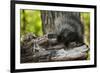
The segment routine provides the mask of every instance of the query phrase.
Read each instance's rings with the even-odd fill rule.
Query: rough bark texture
[[[80,60],[86,60],[87,56],[87,52],[89,49],[86,45],[82,45],[77,47],[77,46],[75,47],[74,45],[72,48],[72,46],[69,48],[67,47],[63,44],[57,42],[57,39],[51,39],[53,38],[49,39],[47,35],[47,34],[51,33],[55,33],[56,32],[55,27],[56,29],[55,24],[55,20],[59,17],[68,19],[68,17],[72,17],[77,20],[80,20],[80,13],[76,12],[66,12],[50,11],[41,11],[41,16],[43,28],[43,31],[45,35],[43,37],[39,37],[33,38],[35,36],[31,35],[30,35],[23,36],[28,38],[23,38],[23,40],[21,44],[21,63],[37,62],[44,62],[59,61],[65,61]]]
[[[47,34],[51,32],[51,33],[55,33],[55,20],[59,17],[63,18],[62,17],[68,18],[66,17],[70,16],[74,16],[73,15],[77,18],[80,19],[80,13],[78,12],[67,12],[53,11],[41,11],[41,15],[43,28],[44,33]]]
[[[90,49],[85,45],[81,46],[72,48],[68,48],[62,44],[57,43],[56,39],[55,42],[53,39],[53,41],[47,37],[43,36],[45,37],[38,37],[42,39],[38,40],[38,38],[31,38],[31,39],[29,38],[24,38],[24,39],[21,44],[21,63],[25,63],[38,62],[46,62],[61,61],[67,61],[82,60],[86,60],[87,58],[87,51]],[[37,43],[37,45],[35,41],[42,41],[41,43]],[[30,37],[31,36],[33,35],[28,35]],[[54,42],[53,43],[53,44],[50,43]],[[26,37],[27,35],[25,36]]]

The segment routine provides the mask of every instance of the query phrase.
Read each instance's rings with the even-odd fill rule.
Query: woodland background
[[[42,17],[40,16],[44,13],[46,13],[50,14],[51,12],[46,11],[44,12],[40,10],[22,10],[24,9],[20,10],[20,22],[21,20],[20,24],[21,22],[20,27],[21,25],[20,29],[21,29],[20,33],[21,37],[19,38],[23,39],[23,36],[25,36],[29,33],[35,34],[37,37],[43,36],[44,34],[43,28],[45,28],[45,31],[49,31],[49,28],[46,29],[46,28],[47,27],[42,24],[44,23]],[[81,12],[80,14],[82,23],[84,24],[84,40],[87,46],[88,45],[89,47],[90,41],[90,13],[88,12]],[[50,21],[52,21],[52,17],[50,20],[46,19],[46,21],[49,21],[46,23],[50,24],[54,24]],[[86,59],[89,59],[90,55],[88,51],[88,58]],[[52,28],[51,26],[50,29]],[[51,23],[48,23],[49,22]]]
[[[42,26],[43,28],[42,23],[41,14],[41,10],[20,10],[20,15],[21,19],[20,17],[21,25],[20,23],[21,28],[20,26],[21,32],[20,30],[21,37],[28,33],[32,33],[38,36],[42,36],[43,34],[43,30]],[[90,13],[88,12],[82,12],[80,13],[81,15],[81,19],[83,23],[85,28],[84,29],[85,35],[84,38],[85,36],[84,40],[85,42],[89,47],[90,41]]]

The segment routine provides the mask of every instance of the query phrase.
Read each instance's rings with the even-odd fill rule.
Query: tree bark
[[[23,16],[23,29],[22,27],[23,34],[26,34],[26,27],[27,23],[26,25],[26,19],[25,10],[22,10]]]
[[[42,20],[43,30],[44,34],[53,33],[55,33],[55,20],[59,17],[63,18],[62,17],[68,18],[66,17],[73,16],[71,17],[75,16],[75,18],[80,19],[80,13],[78,12],[69,12],[55,11],[41,11],[41,16]]]
[[[70,48],[65,46],[66,45],[57,42],[57,41],[50,39],[48,39],[48,37],[44,35],[43,38],[42,37],[38,37],[37,39],[35,38],[36,39],[32,39],[29,41],[25,40],[25,39],[23,40],[27,41],[26,43],[23,41],[25,44],[22,45],[21,48],[22,46],[21,51],[22,49],[21,54],[21,63],[30,62],[43,62],[58,61],[64,61],[79,60],[86,60],[87,58],[87,52],[89,49],[86,45],[77,47],[77,46],[72,47],[72,45]],[[77,23],[81,20],[80,17],[80,13],[78,12],[68,12],[52,11],[41,11],[41,17],[42,21],[43,29],[44,34],[53,33],[55,33],[56,32],[55,27],[56,29],[55,25],[55,21],[58,17],[65,18],[65,19],[63,20],[68,21],[70,20],[70,16],[73,20],[73,21],[77,21]],[[36,41],[38,39],[42,38],[40,39],[43,39],[39,41],[38,44],[40,49],[36,49],[36,46],[34,49],[34,40]],[[58,43],[55,45],[51,45],[50,41],[51,42],[54,43]],[[43,44],[46,42],[46,45]],[[37,51],[33,51],[33,49],[35,50]],[[24,21],[26,20],[24,19],[23,19]],[[24,36],[27,37],[27,36],[28,35]],[[82,35],[84,35],[83,33]],[[58,22],[59,24],[59,21]],[[74,25],[74,22],[73,23]],[[48,43],[50,44],[47,44]]]

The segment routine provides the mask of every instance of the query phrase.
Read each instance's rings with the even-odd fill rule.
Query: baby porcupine
[[[83,43],[84,45],[84,27],[81,21],[80,17],[80,13],[78,12],[74,13],[76,12],[68,12],[64,15],[66,16],[59,16],[59,17],[55,19],[55,29],[57,36],[57,40],[59,43],[63,43],[67,46],[71,45],[70,44],[70,43],[75,42],[77,44],[78,43],[82,45]]]

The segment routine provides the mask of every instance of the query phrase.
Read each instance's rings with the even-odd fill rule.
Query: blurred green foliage
[[[20,11],[21,21],[21,26],[20,24],[21,28],[21,33],[20,31],[21,35],[21,36],[31,32],[32,33],[33,33],[37,36],[42,36],[43,34],[42,27],[41,14],[39,10],[30,10],[24,9],[26,10],[21,9]],[[90,13],[88,12],[81,12],[81,19],[83,23],[85,28],[84,27],[84,32],[85,34],[84,39],[85,43],[89,46],[90,40]]]
[[[21,18],[21,26],[20,24],[21,28],[21,33],[20,31],[21,35],[21,36],[26,34],[30,32],[35,34],[37,36],[42,36],[43,35],[42,28],[41,15],[39,10],[22,10],[21,8],[20,12],[21,16],[20,14]]]
[[[20,18],[21,16],[20,20],[21,22],[19,23],[21,23],[20,27],[21,25],[20,29],[21,31],[20,32],[21,36],[22,36],[28,33],[32,33],[36,35],[37,36],[42,36],[43,34],[42,28],[41,13],[39,10],[30,10],[24,9],[26,10],[21,9],[20,12]],[[84,39],[85,43],[89,46],[90,42],[90,13],[88,12],[81,12],[81,19],[84,25]],[[90,56],[90,55],[88,51],[87,56],[88,54],[88,60]]]
[[[81,13],[81,18],[84,25],[84,32],[85,36],[84,34],[84,40],[87,45],[90,46],[90,13],[88,12],[85,12]],[[87,60],[90,60],[90,52],[88,50],[87,55]]]
[[[90,13],[88,12],[82,12],[81,15],[81,19],[84,25],[84,39],[85,43],[89,46],[90,42]]]
[[[31,32],[32,33],[33,33],[37,36],[42,36],[43,34],[42,27],[41,14],[39,10],[30,10],[24,9],[26,10],[21,9],[20,11],[21,21],[21,26],[20,24],[21,28],[21,33],[20,31],[21,35],[21,36]],[[81,12],[81,19],[83,23],[85,28],[84,29],[85,37],[84,35],[85,40],[84,38],[85,43],[89,46],[90,42],[90,13],[88,12]]]

